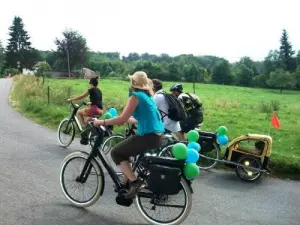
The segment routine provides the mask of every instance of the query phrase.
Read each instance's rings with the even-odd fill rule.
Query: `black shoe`
[[[87,137],[82,137],[80,141],[81,144],[84,145],[88,145],[89,143],[89,141]]]
[[[129,182],[125,183],[127,184],[121,184],[121,189],[125,189],[128,190],[129,188]],[[115,192],[117,193],[118,191],[116,186],[114,183],[113,187]]]
[[[125,198],[128,199],[134,198],[140,189],[143,183],[144,182],[140,179],[138,179],[136,180],[132,182],[131,182],[129,191],[128,191],[126,195],[125,193]]]

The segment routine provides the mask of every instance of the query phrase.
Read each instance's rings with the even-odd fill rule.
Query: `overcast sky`
[[[0,39],[5,44],[8,37],[8,29],[15,15],[22,17],[26,29],[31,37],[33,47],[44,50],[55,49],[53,41],[66,28],[72,28],[78,30],[87,40],[89,48],[95,51],[119,51],[123,56],[131,52],[136,52],[140,53],[147,52],[155,54],[166,53],[174,55],[191,53],[197,55],[214,55],[227,58],[231,61],[236,61],[241,57],[247,55],[256,60],[262,60],[267,54],[269,50],[278,48],[281,34],[283,28],[287,29],[291,41],[296,51],[300,49],[300,30],[299,21],[300,0],[186,0],[88,0],[1,0],[0,25]]]

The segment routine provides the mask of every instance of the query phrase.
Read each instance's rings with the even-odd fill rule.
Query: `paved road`
[[[95,205],[86,209],[79,209],[70,205],[61,192],[59,182],[59,172],[61,163],[64,157],[71,152],[83,148],[77,143],[73,143],[67,150],[59,147],[56,140],[56,133],[30,121],[11,109],[8,99],[11,83],[10,79],[0,79],[0,174],[0,225],[11,225],[60,225],[64,224],[77,225],[85,224],[92,225],[145,224],[133,206],[129,208],[124,208],[115,204],[111,180],[107,184],[104,194]],[[300,225],[300,182],[286,181],[268,178],[256,184],[245,183],[239,180],[234,173],[217,171],[209,172],[202,171],[201,175],[194,183],[193,209],[185,224],[222,225]]]

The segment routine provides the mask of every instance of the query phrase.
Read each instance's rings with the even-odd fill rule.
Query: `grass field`
[[[248,133],[268,134],[270,127],[270,122],[273,109],[276,110],[281,123],[281,130],[271,129],[271,135],[273,138],[272,161],[272,168],[279,173],[300,173],[300,122],[299,118],[300,112],[300,92],[292,91],[285,91],[281,94],[278,90],[259,89],[206,84],[196,84],[196,93],[202,100],[204,107],[204,123],[202,129],[206,131],[215,131],[218,126],[223,125],[227,126],[229,139]],[[14,78],[14,88],[11,96],[13,105],[23,114],[39,123],[56,129],[60,121],[65,117],[70,116],[70,107],[66,101],[70,95],[73,96],[80,94],[88,88],[88,80],[76,80],[46,79],[44,86],[38,79],[31,77],[20,76]],[[103,95],[104,107],[116,107],[120,112],[126,103],[128,92],[129,82],[114,80],[101,80],[100,85]],[[184,84],[184,91],[192,92],[192,84]],[[47,103],[47,86],[50,86],[50,104]],[[174,83],[164,82],[165,91]]]

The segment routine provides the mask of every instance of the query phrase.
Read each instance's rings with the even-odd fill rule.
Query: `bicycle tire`
[[[179,217],[174,219],[175,220],[169,220],[164,222],[156,220],[152,218],[146,213],[141,204],[140,198],[138,194],[137,195],[135,199],[135,204],[137,208],[138,211],[145,221],[146,220],[149,224],[156,225],[161,225],[166,224],[171,225],[180,224],[187,218],[190,213],[192,206],[192,194],[191,190],[189,186],[183,177],[182,177],[180,182],[183,188],[185,194],[186,200],[186,202],[183,213],[181,213]]]
[[[60,183],[64,196],[74,205],[78,207],[87,207],[93,205],[99,198],[102,194],[104,190],[105,183],[103,170],[102,169],[98,162],[94,159],[91,160],[91,164],[95,170],[97,177],[97,187],[95,192],[89,200],[85,201],[80,201],[73,198],[67,190],[65,183],[65,172],[66,168],[72,160],[78,158],[82,159],[86,161],[88,159],[89,155],[87,152],[79,151],[78,152],[74,152],[70,154],[64,159],[61,167],[60,176]],[[78,176],[81,174],[75,174]]]
[[[58,142],[61,146],[66,148],[67,147],[73,142],[75,135],[75,126],[73,122],[69,120],[71,119],[68,118],[66,118],[62,120],[58,127],[57,134],[57,138]],[[70,121],[72,132],[71,138],[70,139],[67,143],[63,143],[61,139],[61,130],[63,126],[63,125],[68,122]]]

